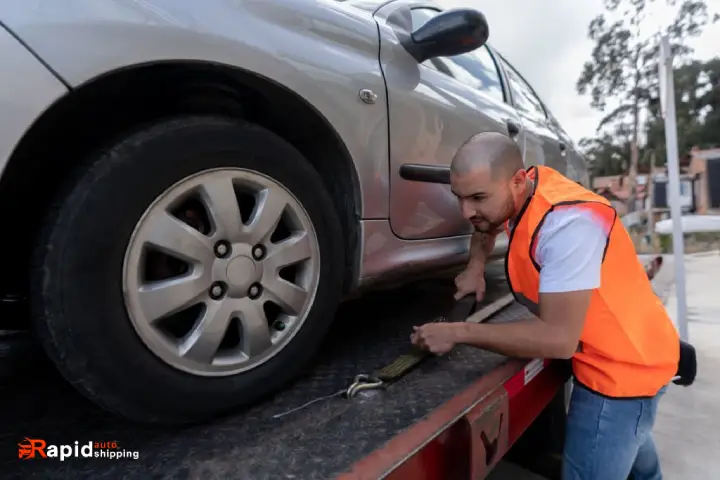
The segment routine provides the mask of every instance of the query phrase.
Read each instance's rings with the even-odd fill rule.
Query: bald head
[[[522,154],[516,142],[504,134],[493,132],[485,132],[474,135],[459,148],[451,163],[451,173],[457,175],[464,175],[481,168],[489,168],[493,179],[508,179],[519,170],[524,168]]]

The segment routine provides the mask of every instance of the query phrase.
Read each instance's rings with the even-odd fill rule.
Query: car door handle
[[[565,142],[559,141],[558,144],[559,149],[561,157],[566,157],[567,155],[567,146]]]
[[[520,125],[519,124],[512,120],[506,120],[507,130],[508,128],[508,134],[512,137],[518,135],[521,129]]]

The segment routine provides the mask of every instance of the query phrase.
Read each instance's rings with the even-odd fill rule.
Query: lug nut
[[[230,252],[230,246],[227,242],[223,241],[219,241],[221,242],[216,243],[214,250],[217,257],[222,258],[226,257]]]
[[[264,257],[266,253],[266,248],[262,245],[256,245],[252,250],[252,254],[254,259],[256,260],[260,260]]]
[[[262,287],[258,284],[255,284],[251,285],[248,292],[248,296],[252,299],[256,299],[261,295],[262,291]]]
[[[225,293],[225,289],[224,285],[220,282],[217,282],[211,286],[210,291],[209,293],[211,298],[216,300],[222,298]]]
[[[275,321],[272,326],[276,331],[284,331],[286,327],[285,323],[281,321],[277,320],[279,321]]]

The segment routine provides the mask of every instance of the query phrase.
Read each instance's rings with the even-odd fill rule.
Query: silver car
[[[102,407],[140,422],[178,423],[203,419],[254,401],[292,379],[314,354],[343,298],[392,282],[396,283],[461,265],[466,261],[470,229],[447,185],[448,165],[458,146],[480,131],[506,132],[521,145],[527,165],[546,164],[587,185],[587,166],[562,128],[521,75],[487,43],[488,25],[480,11],[447,10],[419,0],[205,0],[4,0],[0,6],[0,201],[5,257],[1,290],[5,298],[27,299],[35,333],[66,379]]]

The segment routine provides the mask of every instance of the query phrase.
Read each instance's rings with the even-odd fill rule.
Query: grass
[[[696,233],[686,233],[683,237],[684,249],[684,253],[695,253],[707,251],[720,250],[720,232],[698,232]],[[672,235],[658,235],[657,249],[653,249],[646,243],[641,235],[637,235],[634,239],[636,247],[639,253],[673,253],[673,242]]]

